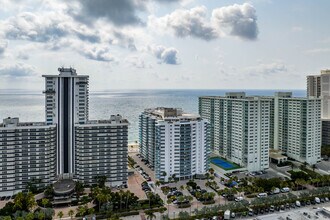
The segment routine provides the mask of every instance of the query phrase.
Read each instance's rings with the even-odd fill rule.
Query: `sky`
[[[0,0],[0,89],[42,90],[44,86],[43,74],[58,74],[58,67],[74,67],[78,74],[86,74],[90,76],[90,91],[97,91],[117,89],[305,89],[306,75],[319,74],[320,70],[330,68],[330,12],[330,1],[326,0],[311,1],[307,0],[252,0],[248,1],[216,0],[38,0]]]

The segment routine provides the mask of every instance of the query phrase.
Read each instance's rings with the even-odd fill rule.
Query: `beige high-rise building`
[[[307,97],[313,96],[318,98],[319,97],[321,96],[321,76],[319,75],[310,75],[308,76],[307,77]]]
[[[319,98],[320,96],[321,100],[321,108],[322,130],[322,145],[330,145],[330,130],[329,132],[330,124],[330,70],[328,69],[326,70],[321,70],[321,74],[319,75],[313,75],[307,76],[307,96],[313,96]]]

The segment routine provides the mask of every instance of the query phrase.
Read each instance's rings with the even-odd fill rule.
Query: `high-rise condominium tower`
[[[285,92],[281,92],[272,97],[245,96],[245,93],[227,93],[225,97],[220,96],[202,97],[199,98],[199,112],[203,118],[211,121],[211,146],[215,153],[245,167],[250,171],[262,170],[268,168],[269,164],[269,149],[272,148],[281,150],[290,157],[302,162],[306,162],[310,164],[314,164],[320,160],[321,134],[321,123],[320,118],[321,106],[321,102],[320,98],[311,97],[307,98],[296,98],[292,97],[292,93]]]
[[[44,187],[59,180],[66,179],[78,180],[85,184],[95,184],[98,177],[105,178],[105,185],[115,186],[126,184],[127,180],[128,128],[129,122],[120,115],[111,115],[109,119],[103,120],[89,120],[88,115],[88,76],[78,75],[74,68],[59,68],[60,75],[45,75],[45,122],[35,122],[21,123],[18,118],[6,118],[0,126],[0,167],[0,195],[12,195],[25,189],[28,182],[36,182],[38,187]]]
[[[312,96],[316,97],[321,98],[321,108],[322,130],[322,145],[330,145],[330,70],[321,70],[321,74],[319,75],[311,75],[307,76],[307,96]]]
[[[209,143],[208,133],[209,129],[209,124],[207,121],[196,115],[184,113],[181,109],[158,107],[160,108],[148,109],[141,113],[139,120],[140,150],[141,154],[150,164],[155,170],[155,175],[157,179],[168,181],[174,174],[176,178],[183,179],[188,179],[197,174],[204,174],[208,169]]]
[[[57,174],[61,175],[64,174],[71,174],[75,172],[74,160],[76,147],[75,146],[75,124],[85,124],[88,120],[88,109],[89,105],[88,96],[88,76],[84,75],[77,75],[76,70],[72,68],[58,68],[60,75],[43,75],[45,78],[45,112],[46,122],[48,125],[53,124],[57,124],[58,129],[57,142]]]

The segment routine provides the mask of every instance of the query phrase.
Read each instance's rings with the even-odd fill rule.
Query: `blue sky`
[[[315,1],[299,0],[256,0],[252,1],[188,0],[88,0],[78,1],[50,0],[0,0],[0,89],[28,89],[41,90],[44,86],[41,74],[57,74],[57,68],[61,66],[74,66],[78,73],[90,75],[90,91],[110,89],[304,89],[306,84],[306,75],[319,73],[321,69],[329,68],[330,48],[329,8],[330,1],[324,0]]]

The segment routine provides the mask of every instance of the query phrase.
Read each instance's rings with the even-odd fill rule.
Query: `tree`
[[[36,200],[35,202],[35,198],[32,192],[28,192],[26,195],[25,200],[26,204],[26,208],[27,210],[25,211],[30,211],[33,207],[37,205]]]
[[[77,215],[79,216],[83,216],[86,212],[88,208],[87,206],[78,206],[77,209]]]
[[[95,179],[97,180],[98,184],[98,186],[102,188],[103,187],[105,186],[105,181],[106,183],[107,177],[105,176],[96,176]]]
[[[214,170],[215,169],[211,168],[209,169],[209,173],[213,175],[214,174]]]
[[[35,216],[34,215],[34,214],[30,212],[31,213],[29,213],[25,216],[25,220],[33,220]]]
[[[181,192],[182,191],[185,189],[184,185],[181,185],[180,188]]]
[[[78,181],[77,181],[75,185],[75,190],[77,197],[78,201],[80,197],[84,191],[84,188],[83,183],[82,183]]]
[[[53,185],[49,185],[49,187],[48,185],[44,192],[44,195],[48,198],[49,198],[53,197],[54,193]]]
[[[183,219],[181,220],[187,219],[191,218],[190,217],[189,213],[185,211],[181,212],[179,212],[178,216],[180,220]]]
[[[19,192],[14,199],[14,208],[18,210],[22,210],[23,209],[24,195],[22,192]]]
[[[58,212],[57,216],[61,219],[63,216],[64,215],[62,211],[61,211],[59,212]]]
[[[317,168],[315,163],[314,165],[313,163],[312,168],[314,173],[315,171],[316,167]]]
[[[147,219],[151,220],[157,217],[156,216],[152,211],[146,211],[145,214],[147,215]]]
[[[74,214],[74,210],[70,209],[68,212],[68,215],[70,216],[71,220]]]
[[[44,220],[45,218],[45,213],[43,211],[39,211],[37,215],[38,220]]]
[[[41,202],[42,205],[45,209],[46,207],[49,203],[49,199],[45,198],[43,198]]]

